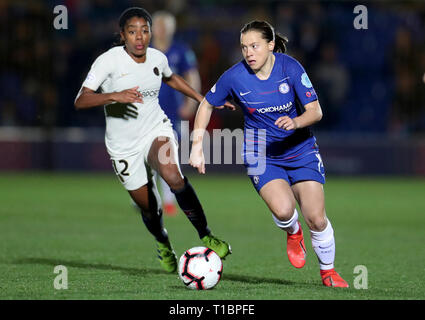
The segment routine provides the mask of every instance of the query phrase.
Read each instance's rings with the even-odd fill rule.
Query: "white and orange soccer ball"
[[[223,267],[220,257],[212,249],[200,246],[198,247],[194,247],[184,252],[180,258],[178,272],[179,270],[179,277],[188,288],[198,290],[210,289],[217,285],[221,278]]]

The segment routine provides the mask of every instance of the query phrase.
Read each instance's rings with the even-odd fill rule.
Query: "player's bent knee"
[[[306,221],[309,227],[309,229],[314,231],[319,232],[323,231],[326,227],[328,222],[326,217],[315,217],[317,218],[310,219],[306,219]]]
[[[284,219],[280,219],[273,214],[272,216],[275,223],[279,228],[284,229],[288,228],[292,226],[293,226],[294,222],[298,220],[298,213],[294,208],[292,216],[287,219],[283,220]]]
[[[178,170],[171,169],[167,169],[161,172],[162,179],[163,178],[166,182],[172,190],[178,190],[184,187],[184,180],[182,176],[180,174]]]
[[[283,221],[288,221],[292,218],[294,214],[295,206],[286,206],[281,208],[280,208],[277,210],[273,210],[273,214],[278,220]]]

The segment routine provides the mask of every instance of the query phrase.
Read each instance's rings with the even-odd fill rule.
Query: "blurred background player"
[[[168,59],[169,65],[173,73],[177,74],[183,77],[190,86],[199,92],[201,88],[201,82],[199,73],[197,67],[197,63],[195,55],[191,49],[183,43],[174,39],[174,35],[176,30],[176,17],[167,11],[158,11],[152,15],[153,23],[153,33],[152,46],[165,54]],[[196,101],[185,96],[173,89],[165,83],[163,83],[160,90],[159,98],[159,102],[167,116],[172,122],[179,139],[189,139],[189,137],[181,136],[189,132],[186,130],[181,131],[182,120],[192,120],[196,111],[197,105]],[[177,208],[175,202],[175,198],[168,185],[161,177],[159,177],[160,187],[162,195],[164,213],[168,215],[173,215],[177,214]]]

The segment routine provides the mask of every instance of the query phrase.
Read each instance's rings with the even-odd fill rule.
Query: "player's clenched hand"
[[[224,105],[217,107],[215,108],[218,109],[223,109],[225,108],[230,110],[233,111],[237,108],[232,104],[226,101]]]
[[[298,128],[298,126],[297,122],[293,119],[287,116],[281,116],[283,117],[279,117],[275,122],[275,126],[276,125],[280,128],[281,128],[285,130],[294,130]]]
[[[124,90],[120,92],[114,92],[112,97],[114,101],[121,103],[143,103],[143,101],[141,93],[137,90],[138,86],[132,88]]]
[[[201,174],[205,174],[205,159],[203,151],[201,146],[200,148],[192,146],[192,150],[190,156],[189,163],[192,167],[197,168],[198,172]]]

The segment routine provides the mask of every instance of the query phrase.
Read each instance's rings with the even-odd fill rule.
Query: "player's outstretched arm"
[[[205,131],[209,123],[214,106],[213,106],[205,99],[203,99],[197,111],[194,123],[193,138],[192,146],[189,164],[195,168],[197,168],[199,173],[205,174],[205,160],[203,150],[203,139]]]
[[[172,74],[171,77],[167,78],[163,77],[163,81],[168,85],[174,89],[195,100],[199,103],[201,103],[204,97],[200,94],[188,84],[186,80],[180,76],[176,74]],[[233,111],[236,107],[230,103],[226,101],[224,105],[222,106],[216,107],[216,109],[222,109],[224,108],[229,109]]]
[[[107,104],[115,102],[122,103],[143,103],[142,96],[138,90],[138,86],[132,88],[124,90],[120,92],[104,93],[96,93],[92,90],[85,87],[81,89],[76,98],[74,104],[76,109],[83,109],[90,108]]]
[[[189,85],[185,79],[178,75],[174,73],[168,78],[164,77],[163,78],[163,82],[164,82],[168,85],[174,89],[195,100],[199,103],[201,103],[203,96],[196,91]]]

